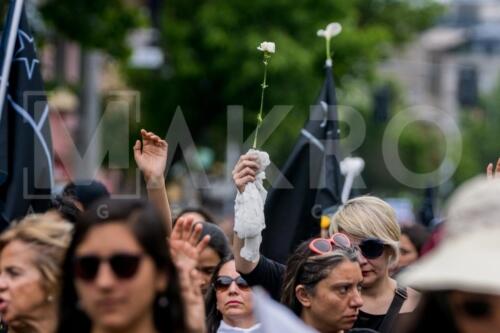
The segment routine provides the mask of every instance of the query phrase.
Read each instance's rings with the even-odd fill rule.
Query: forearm
[[[148,196],[148,200],[158,209],[165,224],[167,232],[167,236],[171,234],[172,226],[172,219],[171,212],[166,189],[164,176],[158,177],[145,177]]]
[[[258,263],[258,261],[256,262],[252,262],[245,259],[241,257],[240,253],[242,248],[244,245],[244,240],[240,239],[236,233],[234,233],[233,238],[233,253],[235,260],[236,270],[241,273],[246,274],[248,274],[254,270]]]

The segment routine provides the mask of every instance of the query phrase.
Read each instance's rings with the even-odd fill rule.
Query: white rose
[[[324,37],[328,39],[329,39],[336,36],[337,35],[342,31],[342,26],[338,23],[331,23],[327,25],[326,29],[321,29],[317,31],[317,35],[320,36]]]
[[[259,47],[256,48],[262,52],[275,53],[275,43],[273,42],[268,42],[264,41],[266,42],[262,42]]]

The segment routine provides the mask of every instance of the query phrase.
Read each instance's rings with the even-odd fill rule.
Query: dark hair
[[[161,218],[153,207],[145,201],[132,199],[122,200],[104,199],[97,202],[82,214],[75,226],[74,235],[63,264],[63,283],[60,301],[58,333],[88,333],[91,329],[91,320],[83,311],[78,308],[78,297],[74,283],[73,263],[75,252],[93,227],[110,223],[120,223],[128,226],[147,255],[151,257],[157,269],[166,273],[169,285],[165,291],[156,295],[153,312],[154,324],[158,332],[185,332],[184,316],[177,271],[171,259],[166,238],[166,230]],[[161,308],[157,301],[161,297],[168,297],[168,308]]]
[[[299,245],[295,252],[291,255],[288,261],[283,284],[281,302],[287,306],[299,317],[302,311],[302,305],[297,298],[295,294],[296,287],[300,284],[304,285],[307,291],[313,293],[316,285],[322,280],[325,279],[336,266],[345,261],[356,262],[358,261],[356,252],[353,248],[337,249],[331,252],[321,255],[317,255],[309,249],[309,244],[312,239],[305,241]]]
[[[203,226],[201,234],[200,239],[207,235],[210,235],[210,240],[208,244],[208,247],[212,248],[219,256],[221,259],[232,255],[232,251],[227,238],[224,232],[217,225],[208,222],[202,221],[194,224],[200,224]]]
[[[175,218],[173,222],[175,224],[180,217],[185,214],[190,213],[196,213],[202,216],[204,221],[208,221],[207,222],[216,224],[215,218],[206,209],[199,207],[186,207],[179,212]],[[196,222],[200,222],[198,221],[193,221]]]
[[[409,333],[432,332],[438,332],[457,333],[459,332],[453,316],[449,300],[449,291],[431,291],[423,294],[416,309],[410,315],[401,317],[397,323],[395,332]]]
[[[215,281],[222,266],[228,262],[234,260],[233,255],[229,255],[221,260],[221,262],[217,266],[212,276],[211,282],[205,298],[206,313],[207,333],[216,333],[222,319],[222,315],[217,309],[217,304],[216,291],[214,285]]]
[[[418,224],[413,224],[411,225],[406,225],[401,227],[401,234],[407,236],[411,242],[415,247],[417,251],[419,256],[421,255],[421,250],[425,243],[429,240],[430,234],[426,228],[422,225]]]
[[[56,210],[64,219],[69,221],[75,223],[82,211],[74,204],[74,202],[66,197],[60,196],[56,196],[56,198],[52,200],[52,208]]]
[[[84,210],[90,207],[96,201],[110,196],[109,192],[103,183],[99,181],[93,180],[78,180],[80,181],[71,182],[67,184],[64,188],[62,192],[62,197],[71,199],[79,202],[83,205]]]

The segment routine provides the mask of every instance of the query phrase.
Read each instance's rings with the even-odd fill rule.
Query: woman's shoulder
[[[413,312],[417,306],[419,302],[421,295],[419,292],[412,288],[408,287],[406,288],[407,292],[407,298],[403,304],[402,309],[401,307],[400,313],[402,313]]]

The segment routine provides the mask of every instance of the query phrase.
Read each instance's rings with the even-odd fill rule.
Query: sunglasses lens
[[[369,239],[362,241],[359,245],[359,247],[364,257],[368,259],[373,259],[377,258],[381,256],[384,250],[384,243],[381,241],[377,239]]]
[[[486,301],[478,299],[476,300],[466,300],[463,304],[463,309],[464,311],[469,317],[479,319],[483,319],[488,317],[491,315],[492,311],[490,304]]]
[[[233,281],[235,282],[239,289],[243,290],[247,290],[250,288],[247,282],[240,276],[235,279],[232,278],[228,276],[220,276],[216,279],[215,284],[215,289],[218,291],[226,291],[231,285]]]
[[[336,233],[331,236],[331,238],[332,240],[336,246],[344,248],[348,248],[351,247],[351,243],[348,237],[345,235],[341,233]]]
[[[116,277],[124,279],[130,278],[134,276],[138,270],[141,257],[136,255],[124,254],[118,254],[112,256],[109,260],[110,265]]]
[[[228,289],[232,282],[233,281],[232,278],[231,278],[227,276],[221,276],[217,278],[215,282],[215,289],[218,291],[224,291]]]
[[[74,270],[75,276],[83,280],[89,281],[94,280],[96,276],[100,265],[100,259],[95,256],[82,256],[84,257],[79,257],[75,259]]]
[[[325,239],[317,239],[311,244],[314,251],[320,254],[326,253],[332,250],[331,242],[329,240]]]
[[[246,290],[249,289],[249,286],[247,282],[241,276],[237,278],[235,282],[236,282],[237,286],[242,290]]]

